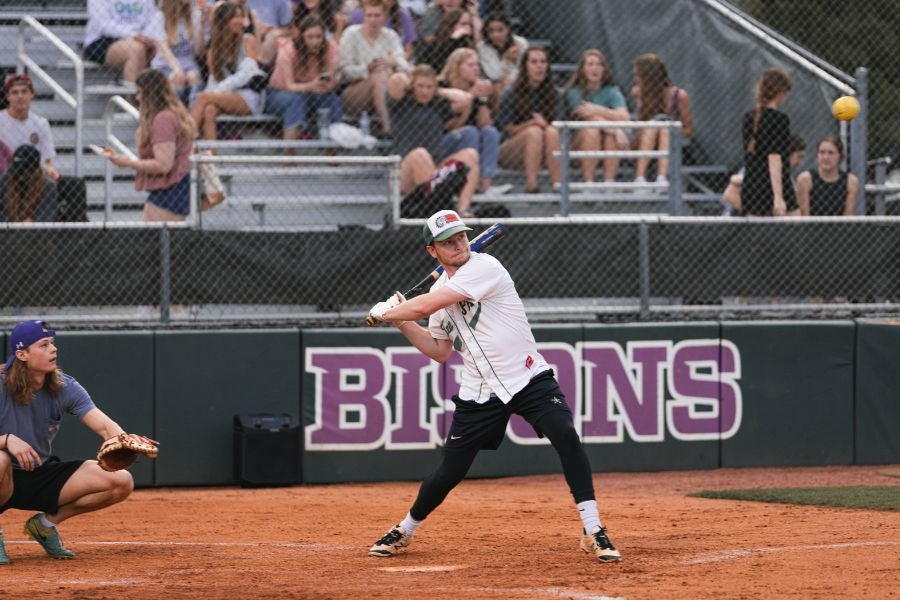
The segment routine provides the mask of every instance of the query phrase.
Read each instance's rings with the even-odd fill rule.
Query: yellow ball
[[[850,121],[858,116],[860,109],[860,105],[857,99],[852,96],[843,96],[836,99],[832,105],[832,112],[835,117],[842,121]]]

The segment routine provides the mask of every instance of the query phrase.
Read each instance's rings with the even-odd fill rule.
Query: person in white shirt
[[[84,59],[117,69],[122,69],[123,82],[133,83],[142,70],[146,68],[155,51],[156,41],[149,33],[149,27],[157,10],[155,0],[132,0],[128,2],[119,2],[108,0],[87,0],[88,19],[85,31],[83,55]]]
[[[341,84],[347,84],[341,97],[345,113],[355,116],[374,108],[380,121],[382,135],[387,135],[391,128],[386,98],[389,76],[396,71],[404,72],[410,70],[401,39],[395,31],[385,27],[387,12],[382,0],[365,0],[363,4],[363,24],[350,26],[343,32],[339,45],[339,70]]]
[[[429,292],[406,301],[400,292],[371,308],[369,315],[378,321],[392,323],[421,353],[443,364],[455,349],[461,353],[464,361],[460,391],[452,399],[456,407],[439,467],[422,482],[417,498],[404,519],[385,533],[368,551],[371,556],[390,557],[409,544],[417,528],[463,478],[480,450],[499,448],[512,413],[523,416],[541,437],[547,436],[560,458],[565,476],[583,522],[582,550],[595,556],[600,563],[620,561],[622,556],[611,542],[601,522],[594,493],[590,463],[573,424],[573,418],[551,368],[538,351],[524,308],[509,273],[494,256],[471,252],[466,232],[470,230],[455,211],[441,210],[427,219],[423,232],[427,253],[445,269]],[[428,329],[415,322],[428,316]]]
[[[26,74],[19,73],[8,76],[4,85],[9,105],[6,111],[0,111],[0,139],[12,152],[23,145],[34,145],[40,152],[44,171],[51,180],[58,182],[60,175],[55,168],[52,161],[56,154],[51,130],[47,119],[30,111],[35,95],[32,79]]]

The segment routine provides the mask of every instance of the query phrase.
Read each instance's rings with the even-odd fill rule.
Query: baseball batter
[[[538,351],[521,301],[510,276],[500,262],[491,256],[471,252],[466,231],[471,231],[454,211],[442,210],[429,217],[423,230],[427,251],[445,270],[429,292],[408,301],[399,293],[371,308],[371,317],[395,325],[420,352],[441,363],[447,360],[454,349],[462,353],[464,363],[460,393],[452,398],[456,408],[439,467],[422,482],[417,498],[404,519],[392,528],[369,549],[370,556],[389,557],[408,545],[417,529],[466,475],[479,450],[499,448],[511,414],[523,415],[539,435],[547,437],[559,455],[563,471],[583,523],[581,550],[594,554],[599,562],[619,561],[622,557],[610,540],[599,517],[589,461],[575,429],[572,416],[552,370]],[[429,317],[427,330],[414,321]]]
[[[11,508],[40,511],[25,522],[25,533],[39,543],[51,558],[70,559],[75,555],[62,544],[56,525],[73,516],[103,508],[125,500],[133,489],[132,475],[127,471],[106,472],[93,460],[61,461],[51,454],[51,444],[59,429],[63,413],[71,413],[105,440],[123,433],[122,428],[95,406],[87,391],[72,377],[57,368],[57,349],[54,342],[55,332],[42,321],[30,320],[17,324],[9,338],[10,355],[4,366],[0,363],[0,514]],[[0,566],[11,562],[3,547],[3,531],[0,527]]]

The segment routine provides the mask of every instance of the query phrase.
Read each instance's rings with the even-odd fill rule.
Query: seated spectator
[[[723,216],[740,215],[742,211],[742,199],[741,192],[746,168],[742,167],[729,178],[729,183],[724,192],[722,199],[725,206],[723,212]],[[804,157],[806,149],[806,142],[796,133],[791,133],[789,137],[788,160],[789,169],[795,169],[802,161]]]
[[[122,78],[125,83],[133,84],[138,74],[146,68],[156,49],[156,41],[149,33],[150,25],[157,10],[154,0],[135,0],[128,2],[115,2],[108,0],[87,0],[88,21],[85,30],[83,57],[87,60],[99,63],[108,67],[122,70]]]
[[[13,156],[13,152],[7,144],[0,140],[0,175],[4,174],[7,170],[12,161]]]
[[[472,25],[472,18],[469,12],[460,9],[446,10],[432,42],[420,43],[417,54],[417,64],[430,64],[438,73],[442,70],[447,59],[454,50],[461,48],[474,48],[475,44]]]
[[[145,221],[183,221],[190,211],[190,169],[189,162],[197,132],[194,120],[177,97],[167,78],[161,71],[150,69],[140,75],[136,83],[139,108],[139,124],[136,134],[137,160],[116,153],[109,154],[109,161],[120,167],[136,170],[135,190],[150,192],[144,206],[143,216]]]
[[[469,167],[466,183],[459,195],[457,210],[462,215],[472,215],[469,209],[479,178],[479,158],[476,150],[469,148],[460,150],[448,156],[444,156],[442,140],[444,132],[463,127],[468,113],[455,114],[450,101],[438,94],[437,76],[429,65],[420,65],[414,68],[410,77],[403,73],[393,75],[389,81],[390,109],[393,121],[404,124],[394,134],[393,144],[395,153],[402,156],[400,189],[401,195],[406,196],[421,184],[431,179],[437,165],[452,159],[460,161]]]
[[[165,72],[176,91],[188,104],[194,98],[201,79],[200,67],[195,57],[204,55],[206,49],[201,10],[193,7],[191,1],[181,0],[159,0],[159,10],[154,14],[150,27],[150,37],[156,40],[157,53],[151,62],[151,67]]]
[[[816,155],[817,167],[803,172],[798,177],[796,185],[797,202],[802,216],[851,216],[855,214],[859,182],[856,175],[839,168],[844,155],[842,142],[837,136],[829,135],[819,141]]]
[[[517,79],[519,71],[520,59],[528,47],[527,39],[512,33],[510,22],[507,16],[503,13],[494,13],[485,20],[482,33],[482,38],[476,45],[484,75],[493,83],[494,89],[492,101],[492,106],[496,107],[500,97],[507,87]]]
[[[605,57],[599,50],[589,49],[583,53],[575,71],[565,89],[565,96],[568,112],[572,118],[584,121],[628,121],[629,116],[624,96],[615,81]],[[618,129],[588,129],[576,130],[573,136],[572,149],[578,151],[611,151],[628,148],[629,142],[624,130]],[[583,182],[593,182],[599,160],[595,158],[585,158],[580,161]],[[608,182],[614,181],[620,158],[604,158],[603,165],[604,180]]]
[[[324,23],[327,37],[336,44],[339,44],[342,34],[348,23],[348,16],[337,10],[335,4],[330,0],[299,0],[295,7],[295,14],[301,18],[310,15],[317,16]],[[361,17],[359,23],[363,22]]]
[[[314,14],[302,17],[297,12],[291,25],[292,36],[280,39],[275,67],[265,99],[265,112],[284,118],[284,140],[296,140],[308,122],[309,115],[323,108],[329,110],[331,123],[342,121],[340,98],[335,94],[338,54],[336,44],[326,39],[324,22]]]
[[[461,9],[470,14],[472,26],[476,42],[480,40],[480,35],[482,24],[479,14],[477,0],[435,0],[426,11],[418,25],[418,31],[420,43],[427,44],[433,43],[438,29],[446,13],[452,10]]]
[[[26,144],[18,147],[14,153],[9,169],[0,179],[0,202],[2,202],[1,219],[8,222],[48,222],[56,220],[58,198],[56,185],[46,177],[41,165],[41,155],[38,149],[31,145]]]
[[[546,48],[531,47],[526,50],[523,60],[523,67],[516,81],[502,96],[496,119],[497,126],[505,138],[500,147],[500,164],[507,168],[524,169],[526,178],[526,193],[536,193],[540,191],[538,177],[542,164],[546,164],[552,184],[560,182],[560,160],[552,154],[560,150],[559,131],[550,124],[561,117],[562,111],[560,97],[552,81]]]
[[[637,58],[634,63],[634,73],[635,85],[632,90],[631,94],[637,105],[637,119],[641,121],[668,119],[682,121],[681,144],[683,148],[688,145],[693,134],[693,121],[690,100],[687,92],[672,83],[663,62],[655,54],[645,54]],[[634,147],[641,151],[669,150],[669,129],[639,129],[635,136]],[[635,172],[635,182],[644,183],[651,159],[639,157],[636,161]],[[668,159],[662,157],[658,160],[657,183],[667,184]]]
[[[401,7],[397,0],[385,0],[384,4],[388,14],[385,26],[394,30],[400,37],[404,47],[406,59],[410,59],[413,55],[414,45],[418,38],[414,20],[410,12],[405,8]],[[352,25],[357,25],[363,23],[363,9],[360,7],[353,10],[350,16],[349,23]]]
[[[244,33],[246,13],[240,5],[226,2],[218,4],[214,12],[210,43],[206,58],[209,76],[205,90],[199,94],[191,108],[191,114],[203,138],[211,140],[217,138],[216,118],[219,114],[240,115],[260,114],[262,108],[261,89],[255,86],[255,80],[260,78],[265,86],[264,78],[256,60],[259,55],[259,42],[254,34]]]
[[[56,183],[60,177],[53,164],[53,159],[56,155],[52,134],[47,119],[31,111],[31,105],[35,96],[32,80],[26,73],[9,75],[4,85],[9,106],[5,111],[0,111],[0,140],[12,151],[25,144],[36,146],[41,153],[42,164],[47,176]]]
[[[294,12],[289,0],[246,0],[248,8],[257,18],[255,34],[261,43],[259,63],[270,65],[275,57],[277,49],[277,40],[289,34],[289,29]]]
[[[346,85],[341,97],[345,112],[355,117],[363,112],[375,110],[380,121],[381,135],[388,135],[391,131],[391,122],[386,100],[388,78],[396,71],[406,72],[409,68],[400,38],[394,30],[385,28],[386,14],[383,0],[363,0],[364,24],[349,26],[342,36],[339,46],[339,59],[341,83]]]
[[[469,48],[461,48],[454,51],[449,57],[439,79],[441,88],[459,90],[472,95],[472,103],[466,125],[457,136],[454,131],[444,136],[444,155],[450,154],[462,148],[469,147],[476,149],[480,157],[480,176],[478,192],[493,194],[508,192],[511,185],[491,187],[492,179],[496,173],[499,157],[500,133],[494,125],[488,101],[492,88],[490,82],[481,78],[477,52]]]

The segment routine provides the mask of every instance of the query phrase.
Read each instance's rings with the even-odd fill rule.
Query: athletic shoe
[[[0,565],[6,565],[12,561],[6,553],[3,541],[3,534],[4,533],[0,532]]]
[[[411,541],[411,536],[398,524],[392,528],[370,548],[369,555],[379,557],[389,557],[394,555],[401,549],[409,545]]]
[[[25,534],[38,542],[49,556],[55,559],[70,559],[75,557],[74,553],[64,547],[61,539],[55,526],[45,527],[40,520],[40,514],[36,514],[26,521],[24,528]]]
[[[605,528],[597,527],[589,534],[585,534],[581,541],[580,547],[586,553],[594,553],[599,562],[616,562],[621,561],[621,554],[612,543],[608,537]]]

